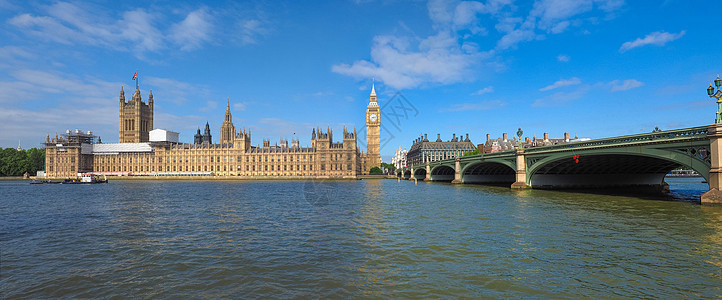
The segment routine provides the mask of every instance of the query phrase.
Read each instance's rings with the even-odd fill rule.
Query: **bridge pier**
[[[521,189],[530,188],[527,184],[526,163],[525,161],[524,150],[523,148],[518,148],[516,151],[516,180],[511,186],[512,189]]]
[[[432,181],[431,178],[431,173],[430,166],[429,162],[427,162],[425,168],[426,166],[426,178],[425,176],[424,181]]]
[[[722,124],[715,124],[708,126],[707,136],[710,141],[710,155],[711,163],[708,182],[710,190],[702,195],[700,199],[702,204],[722,204],[722,191],[719,191],[722,187],[722,129]]]
[[[454,176],[454,180],[450,183],[454,184],[458,184],[462,183],[461,178],[461,172],[460,161],[459,157],[456,157],[455,160],[455,165],[454,172],[455,170]]]

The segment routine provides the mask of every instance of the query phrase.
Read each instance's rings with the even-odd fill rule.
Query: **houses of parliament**
[[[119,143],[104,143],[90,131],[70,130],[61,135],[47,136],[44,144],[46,148],[46,165],[45,176],[54,178],[75,177],[80,173],[114,176],[155,176],[172,177],[209,176],[263,178],[353,178],[362,174],[368,174],[371,168],[380,166],[380,111],[373,84],[366,112],[366,153],[358,147],[356,130],[351,131],[344,129],[335,142],[333,130],[312,129],[310,146],[300,146],[298,139],[292,139],[290,144],[283,138],[279,143],[271,144],[270,140],[264,139],[261,146],[252,146],[250,130],[243,129],[237,130],[232,121],[230,104],[228,100],[218,143],[213,142],[208,122],[202,135],[199,128],[192,143],[182,143],[178,141],[178,133],[161,129],[153,129],[154,100],[151,90],[145,103],[142,99],[138,85],[130,100],[126,102],[125,93],[122,87],[119,97]]]

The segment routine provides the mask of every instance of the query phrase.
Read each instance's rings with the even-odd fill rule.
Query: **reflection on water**
[[[667,179],[673,191],[667,197],[638,197],[538,190],[512,190],[507,187],[430,183],[389,180],[329,181],[191,182],[179,181],[115,182],[105,185],[73,186],[31,186],[24,182],[0,182],[0,223],[0,298],[93,298],[120,297],[167,298],[188,296],[214,298],[254,297],[348,298],[353,297],[418,298],[492,297],[497,298],[576,298],[582,295],[592,298],[709,298],[722,296],[722,207],[701,206],[689,201],[704,192],[705,186],[693,178]]]

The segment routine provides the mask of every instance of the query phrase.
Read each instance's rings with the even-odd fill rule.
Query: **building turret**
[[[123,87],[122,85],[121,88],[119,99],[120,103],[125,103],[125,97]]]
[[[230,109],[229,97],[227,100],[227,106],[225,114],[223,123],[221,127],[221,137],[220,144],[229,144],[233,143],[233,139],[236,134],[235,128],[232,122],[232,117]]]
[[[203,141],[201,141],[205,144],[212,144],[212,138],[210,130],[209,123],[207,122],[205,126],[205,128],[203,136]]]
[[[203,137],[201,133],[200,128],[199,129],[198,127],[197,132],[194,137],[194,144],[201,144],[203,141]]]

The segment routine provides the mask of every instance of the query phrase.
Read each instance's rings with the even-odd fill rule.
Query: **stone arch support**
[[[568,151],[552,154],[536,161],[528,169],[528,175],[527,184],[536,188],[582,188],[624,186],[649,186],[664,185],[664,176],[671,170],[680,165],[688,167],[698,172],[707,180],[709,173],[709,168],[704,159],[693,157],[682,152],[669,149],[647,148],[643,149],[637,146],[625,148],[587,150],[574,153]],[[579,163],[572,157],[575,153],[579,155]]]

